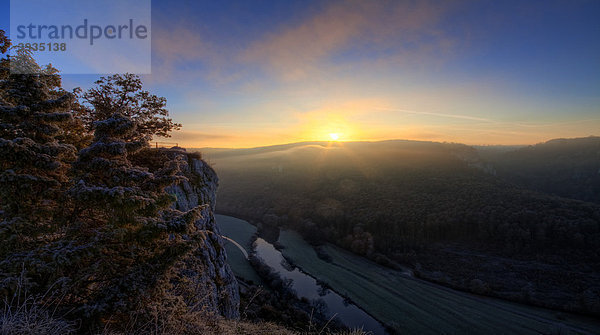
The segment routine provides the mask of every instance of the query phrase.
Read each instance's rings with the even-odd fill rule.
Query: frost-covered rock
[[[177,264],[173,282],[178,294],[182,295],[188,305],[209,312],[213,312],[229,318],[239,318],[239,293],[238,284],[233,273],[227,263],[224,241],[216,224],[214,216],[218,178],[215,172],[206,162],[189,154],[183,149],[163,149],[171,159],[177,159],[184,163],[181,168],[183,179],[178,184],[167,187],[166,191],[176,196],[175,209],[186,211],[202,205],[201,218],[194,223],[198,229],[204,232],[205,243],[189,253],[184,259]]]

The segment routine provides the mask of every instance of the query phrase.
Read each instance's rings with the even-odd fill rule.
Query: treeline
[[[493,165],[500,177],[523,187],[559,196],[591,202],[600,203],[600,137],[590,137],[570,139],[557,139],[531,146],[505,152],[490,150],[485,154],[485,159]]]
[[[396,151],[388,148],[392,145],[386,142],[383,150],[375,143],[369,148],[354,148],[349,146],[336,152],[317,153],[311,158],[304,157],[304,152],[291,159],[288,154],[282,155],[280,161],[270,157],[262,166],[259,159],[240,165],[237,169],[223,161],[216,161],[221,178],[218,209],[260,218],[266,214],[281,216],[281,221],[294,226],[312,240],[327,239],[362,254],[377,251],[387,254],[421,248],[437,242],[458,242],[490,247],[508,253],[548,253],[554,250],[580,250],[590,257],[597,257],[600,244],[600,205],[544,195],[512,185],[475,167],[463,157],[471,151],[458,145],[442,144],[397,144]],[[282,171],[271,169],[282,165]],[[319,155],[324,156],[318,164]]]
[[[199,215],[198,207],[185,213],[171,208],[174,198],[163,189],[181,179],[179,162],[166,160],[150,172],[149,168],[133,164],[137,157],[156,154],[147,147],[153,135],[166,135],[178,126],[168,116],[164,99],[143,90],[141,80],[133,75],[116,75],[102,78],[88,91],[77,90],[68,92],[62,88],[58,71],[50,66],[39,67],[28,50],[22,49],[0,60],[0,241],[0,292],[3,303],[3,330],[19,333],[18,327],[44,326],[35,324],[39,315],[18,314],[50,307],[54,312],[43,317],[67,319],[63,331],[76,329],[85,333],[103,330],[122,331],[126,327],[140,331],[149,326],[148,320],[156,320],[156,313],[169,306],[172,312],[184,308],[183,302],[164,294],[170,288],[169,272],[175,262],[186,252],[202,243],[202,235],[193,224]],[[6,53],[11,43],[0,30],[0,52]],[[16,69],[26,69],[29,74],[10,73],[11,65]]]

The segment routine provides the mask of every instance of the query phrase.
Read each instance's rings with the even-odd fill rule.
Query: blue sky
[[[483,144],[521,144],[534,143],[557,137],[600,135],[600,22],[600,1],[241,1],[237,2],[152,0],[152,75],[143,75],[144,86],[154,93],[166,97],[173,118],[184,124],[184,129],[174,135],[174,140],[187,146],[244,147],[308,140],[327,140],[330,133],[339,133],[342,140],[373,140],[398,138]],[[98,76],[65,75],[63,79],[66,87],[89,87]],[[8,0],[1,0],[0,29],[8,29]]]

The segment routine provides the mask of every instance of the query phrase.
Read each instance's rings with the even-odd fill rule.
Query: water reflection
[[[315,302],[323,306],[329,316],[336,314],[336,318],[350,328],[361,328],[370,331],[374,334],[385,334],[384,329],[380,323],[355,305],[350,303],[338,294],[318,284],[314,278],[289,265],[279,251],[271,244],[259,237],[256,241],[256,255],[275,271],[279,273],[282,278],[292,280],[292,287],[299,297],[303,297]]]

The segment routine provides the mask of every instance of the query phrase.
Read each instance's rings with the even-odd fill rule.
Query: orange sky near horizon
[[[453,142],[471,145],[529,145],[547,141],[556,138],[570,138],[600,135],[600,117],[578,120],[574,120],[563,117],[548,118],[545,122],[518,121],[502,119],[502,113],[489,113],[485,116],[468,114],[421,111],[383,107],[393,105],[372,99],[362,100],[349,100],[344,102],[336,102],[311,111],[287,113],[285,119],[272,122],[263,122],[256,120],[199,124],[188,124],[184,122],[182,130],[173,133],[172,138],[157,140],[175,142],[182,146],[192,148],[208,147],[223,148],[246,148],[309,141],[332,141],[331,134],[337,134],[339,141],[375,141],[399,139],[441,142]],[[192,128],[202,128],[197,132]]]
[[[346,122],[308,122],[304,124],[287,126],[275,125],[265,125],[252,129],[245,127],[236,130],[236,125],[206,125],[202,132],[188,131],[184,125],[182,130],[174,132],[171,138],[159,138],[158,141],[175,142],[183,147],[192,148],[210,147],[217,148],[248,148],[308,141],[333,141],[331,134],[336,134],[339,141],[379,141],[396,139],[441,142],[452,142],[470,145],[531,145],[557,138],[574,138],[600,135],[600,120],[584,120],[576,122],[561,122],[544,124],[482,123],[455,125],[446,125],[432,126],[426,125],[418,126],[413,124],[404,126],[367,124]]]

